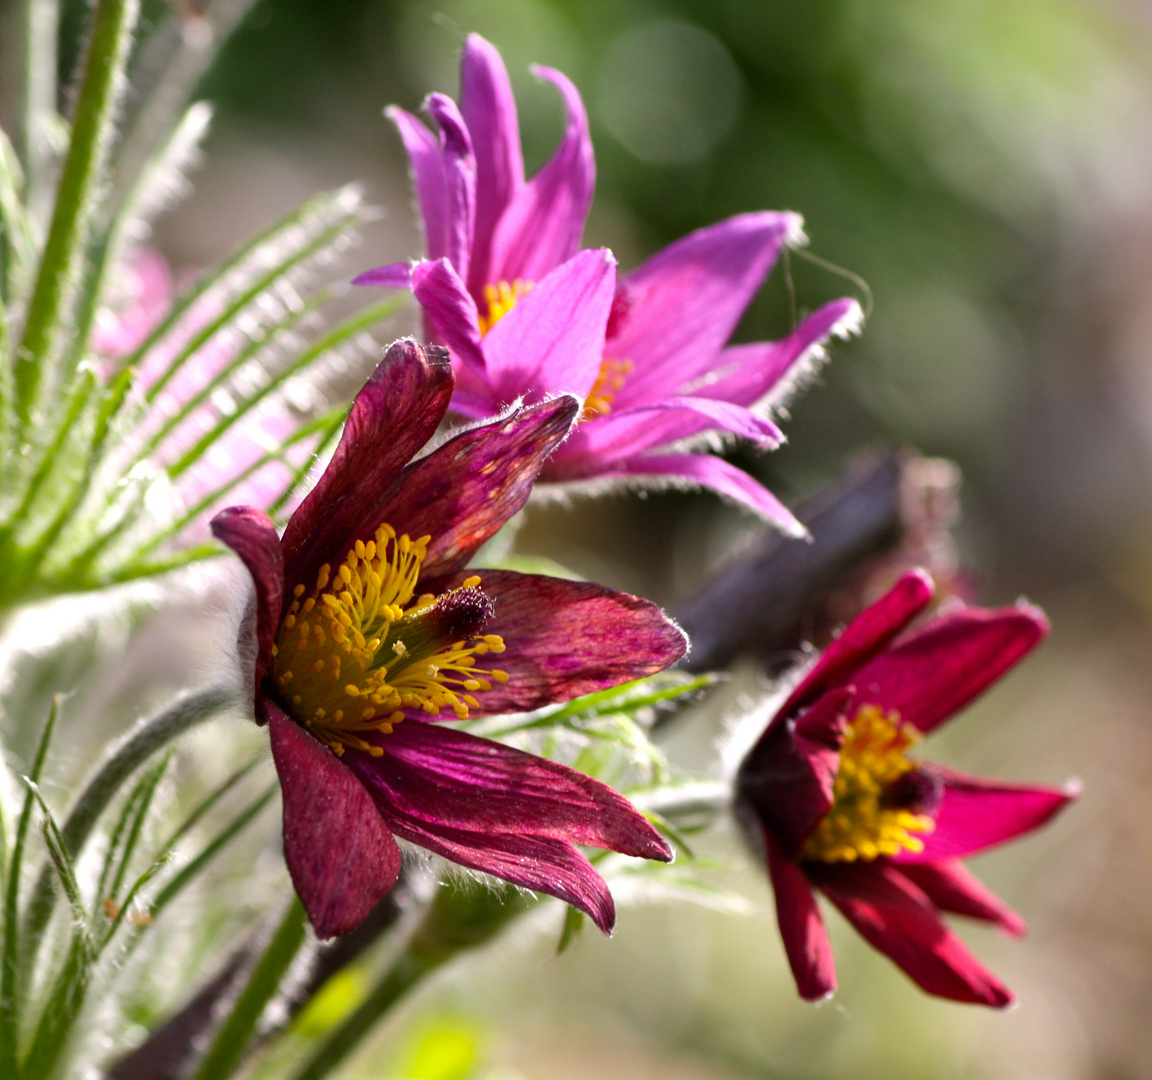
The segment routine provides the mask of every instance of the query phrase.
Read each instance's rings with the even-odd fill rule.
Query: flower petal
[[[643,455],[615,462],[595,475],[606,478],[617,477],[656,487],[706,488],[743,505],[769,520],[784,532],[793,536],[806,536],[804,528],[784,505],[770,492],[744,471],[718,457],[704,454],[660,454]],[[547,482],[562,481],[568,478],[563,473],[553,474],[550,465],[543,470],[542,479]]]
[[[280,623],[284,590],[284,563],[281,543],[271,520],[261,511],[251,507],[239,506],[224,509],[211,520],[211,528],[214,535],[233,550],[243,561],[252,578],[255,592],[255,625],[254,690],[258,689],[271,659],[271,651]],[[242,633],[241,649],[249,638]]]
[[[837,985],[831,944],[816,899],[805,875],[799,865],[786,855],[769,830],[764,830],[770,879],[775,897],[777,920],[789,962],[800,996],[806,1001],[818,1001],[832,993]]]
[[[479,313],[461,278],[447,259],[418,262],[411,270],[412,291],[428,319],[458,359],[474,372],[482,374],[486,371],[479,327]]]
[[[282,788],[284,853],[292,881],[319,939],[325,939],[354,930],[395,883],[401,867],[400,851],[366,790],[352,772],[335,755],[271,702],[266,701],[273,757]]]
[[[805,863],[804,868],[815,885],[822,890],[867,941],[893,961],[924,990],[934,995],[961,1002],[1003,1007],[1013,1003],[1013,994],[976,960],[956,935],[946,928],[928,897],[892,865],[874,863]]]
[[[960,710],[1010,670],[1047,635],[1048,622],[1038,609],[1023,605],[1013,608],[989,611],[969,607],[937,619],[904,641],[888,649],[857,670],[851,678],[857,689],[857,702],[897,712],[903,721],[927,733]]]
[[[480,706],[475,715],[489,715],[533,709],[625,683],[661,671],[685,655],[687,644],[683,633],[652,602],[594,584],[507,571],[479,570],[482,591],[492,600],[496,615],[485,631],[502,636],[507,651],[492,658],[492,665],[508,672],[508,682],[493,682],[491,689],[477,694]],[[445,586],[459,583],[449,578]]]
[[[605,355],[636,365],[616,398],[621,407],[657,400],[673,394],[690,381],[715,368],[721,351],[783,247],[802,238],[800,217],[787,213],[762,212],[739,215],[689,234],[661,251],[623,278]]]
[[[915,863],[933,863],[943,860],[969,856],[1006,842],[1043,826],[1079,794],[1079,786],[1073,783],[1062,789],[1024,785],[1004,784],[962,774],[933,765],[932,769],[943,779],[943,798],[935,817],[935,829],[922,837],[924,848],[919,853],[903,852],[893,861]]]
[[[394,288],[407,288],[411,287],[412,265],[406,262],[385,265],[362,273],[353,279],[351,284],[361,286],[376,286]]]
[[[900,872],[922,890],[938,909],[972,918],[995,923],[1012,936],[1021,936],[1027,931],[1023,919],[998,897],[989,890],[956,859],[929,864],[901,864]]]
[[[365,508],[362,538],[367,539],[382,521],[413,538],[431,535],[422,570],[420,591],[441,592],[437,579],[458,569],[525,504],[543,460],[566,435],[578,412],[580,404],[572,397],[564,397],[518,409],[502,418],[464,432],[401,471],[387,491]]]
[[[445,95],[435,93],[428,96],[426,106],[441,130],[441,157],[444,173],[447,215],[444,235],[445,249],[435,257],[442,255],[449,260],[463,279],[467,279],[470,260],[475,210],[476,166],[470,135],[454,101]]]
[[[380,519],[373,517],[383,494],[389,490],[405,465],[432,435],[446,411],[454,385],[447,353],[434,347],[424,349],[408,338],[394,343],[354,401],[338,447],[316,485],[289,520],[282,539],[287,587],[303,584],[310,588],[322,563],[341,559],[356,538],[374,530]]]
[[[504,211],[525,181],[516,106],[507,71],[498,50],[478,34],[469,34],[461,51],[460,110],[472,139],[476,160],[476,208],[469,285],[474,295],[481,295],[483,286],[496,281],[489,270],[493,232]]]
[[[511,283],[518,279],[537,282],[553,269],[576,254],[593,193],[595,181],[595,165],[586,112],[577,90],[563,74],[550,68],[534,67],[532,73],[552,83],[559,89],[567,110],[568,118],[565,134],[554,156],[530,181],[515,192],[494,232],[492,244],[489,285],[501,280]]]
[[[413,719],[398,725],[392,733],[372,739],[385,750],[382,758],[351,752],[345,755],[347,764],[376,796],[394,810],[419,821],[433,831],[442,826],[473,832],[530,835],[604,848],[636,857],[672,861],[672,849],[630,802],[607,785],[559,763],[441,725]]]
[[[494,400],[506,403],[523,396],[530,400],[555,393],[573,393],[583,401],[593,387],[599,374],[603,355],[604,333],[615,289],[615,257],[605,249],[586,249],[547,274],[490,329],[483,344],[487,373]]]
[[[822,344],[831,336],[845,336],[859,327],[862,317],[858,303],[851,299],[841,299],[825,305],[807,318],[790,334],[780,341],[731,346],[722,351],[714,372],[691,387],[691,392],[701,397],[710,397],[750,406],[766,399],[774,404],[786,402],[799,382],[811,376],[816,361],[822,357]]]
[[[851,680],[856,669],[878,653],[931,602],[934,592],[932,581],[925,571],[917,569],[905,574],[892,589],[853,620],[847,627],[827,648],[808,674],[797,686],[777,714],[778,721],[821,695],[830,687]]]
[[[435,135],[417,117],[398,107],[385,109],[385,114],[396,126],[409,157],[425,233],[425,245],[429,258],[436,259],[448,255],[452,213],[441,147]]]

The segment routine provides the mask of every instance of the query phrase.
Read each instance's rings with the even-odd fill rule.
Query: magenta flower
[[[822,891],[869,943],[889,957],[926,992],[953,1000],[1002,1007],[1014,1001],[1011,992],[981,965],[941,920],[944,911],[993,922],[1012,935],[1024,933],[1024,922],[965,869],[960,860],[1041,827],[1075,796],[1076,791],[1009,785],[964,775],[907,755],[909,750],[1013,667],[1047,634],[1047,622],[1039,611],[1026,605],[991,611],[961,606],[898,638],[931,601],[933,590],[927,575],[913,571],[851,623],[786,700],[740,767],[737,780],[737,812],[766,855],[784,945],[801,997],[816,1001],[837,986],[830,943],[812,890]]]
[[[428,328],[451,349],[459,380],[453,410],[475,419],[521,396],[530,401],[570,392],[585,403],[580,427],[543,467],[541,480],[565,483],[609,479],[659,485],[703,486],[748,505],[794,533],[803,530],[778,500],[747,474],[711,454],[688,452],[725,435],[746,438],[764,449],[776,446],[783,435],[762,413],[780,404],[818,359],[829,336],[855,330],[861,316],[856,301],[841,299],[819,309],[782,341],[727,347],[728,339],[784,246],[802,240],[801,220],[794,214],[765,212],[739,215],[678,240],[616,283],[609,283],[604,253],[577,252],[596,177],[587,120],[579,94],[565,76],[548,68],[534,70],[560,90],[568,112],[567,130],[553,158],[530,180],[525,181],[516,110],[506,70],[496,48],[475,34],[467,37],[462,55],[460,107],[444,95],[432,94],[425,104],[440,130],[439,141],[418,119],[400,109],[389,110],[409,153],[425,228],[428,259],[413,266],[394,264],[360,274],[355,283],[411,288],[424,309]],[[544,318],[560,326],[578,319],[603,339],[576,355],[564,349],[529,357],[517,348],[525,324]]]
[[[278,537],[268,517],[248,506],[224,510],[212,523],[214,533],[241,556],[255,584],[255,625],[241,641],[254,654],[256,711],[269,722],[273,756],[282,786],[285,857],[296,889],[320,937],[350,932],[397,880],[401,859],[397,836],[457,863],[560,898],[587,913],[607,933],[615,913],[607,886],[574,844],[588,844],[646,858],[671,859],[670,847],[629,802],[607,786],[560,764],[433,722],[532,709],[660,671],[685,653],[685,637],[652,603],[591,584],[505,571],[472,572],[464,567],[477,550],[524,504],[545,456],[566,436],[581,406],[570,396],[518,408],[459,435],[413,461],[447,411],[455,381],[445,351],[401,341],[394,345],[356,399],[332,462]]]

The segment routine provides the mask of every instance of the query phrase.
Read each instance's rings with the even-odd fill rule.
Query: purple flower
[[[516,110],[506,70],[496,48],[475,34],[467,37],[462,55],[460,105],[437,93],[425,103],[440,132],[439,140],[418,119],[398,108],[390,110],[410,157],[425,229],[428,259],[413,266],[394,264],[361,274],[355,283],[412,288],[435,335],[450,346],[460,379],[453,410],[475,419],[521,396],[530,401],[569,392],[586,403],[579,429],[546,463],[540,479],[559,483],[615,479],[647,484],[706,486],[755,509],[794,533],[803,531],[793,517],[769,492],[743,472],[711,454],[686,452],[723,436],[740,436],[765,449],[778,445],[783,435],[763,414],[779,405],[812,368],[830,334],[846,335],[860,323],[859,306],[846,298],[819,309],[782,341],[727,347],[728,339],[785,245],[802,241],[801,220],[794,214],[766,212],[739,215],[684,237],[611,285],[607,280],[606,253],[580,252],[580,238],[594,187],[594,163],[586,115],[577,90],[559,71],[536,67],[536,73],[559,88],[569,114],[565,134],[553,158],[529,181],[524,176]],[[600,342],[575,355],[565,349],[531,355],[513,348],[525,332],[505,323],[527,323],[544,317],[561,326],[576,322]]]
[[[465,570],[469,558],[525,503],[543,460],[567,434],[581,406],[570,396],[515,408],[413,460],[444,418],[455,384],[445,351],[398,341],[355,399],[340,443],[329,466],[278,537],[266,515],[246,506],[223,511],[212,522],[213,532],[241,556],[255,584],[255,624],[241,640],[254,655],[256,714],[267,719],[283,796],[285,857],[295,886],[320,937],[350,932],[393,885],[401,865],[397,836],[465,866],[562,899],[584,911],[607,933],[615,915],[607,886],[574,844],[587,844],[646,858],[671,859],[669,845],[620,794],[573,769],[432,721],[528,710],[655,673],[685,653],[684,635],[647,601],[591,584],[505,571]]]
[[[983,967],[944,925],[942,911],[993,922],[1012,935],[1024,933],[1024,922],[965,869],[960,860],[1041,827],[1075,796],[1076,791],[1003,784],[961,774],[910,756],[908,751],[1012,668],[1048,633],[1041,612],[1025,605],[992,611],[960,606],[899,637],[930,602],[934,591],[926,574],[913,571],[848,626],[786,700],[738,770],[736,803],[740,817],[764,852],[775,895],[779,927],[801,997],[816,1001],[836,988],[831,947],[813,892],[821,891],[870,944],[888,956],[926,992],[959,1001],[1002,1007],[1014,1001],[1011,992]]]

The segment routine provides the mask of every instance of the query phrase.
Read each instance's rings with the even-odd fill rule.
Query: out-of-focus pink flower
[[[931,601],[934,589],[925,573],[912,572],[849,625],[786,700],[739,768],[736,805],[741,819],[764,852],[776,899],[778,922],[799,992],[808,1001],[824,997],[837,986],[831,948],[813,891],[823,892],[870,944],[888,956],[928,993],[954,1000],[1003,1007],[1013,1000],[1011,992],[980,964],[944,923],[940,913],[950,912],[992,922],[1015,936],[1024,933],[1024,921],[966,871],[960,860],[1039,828],[1076,796],[1076,791],[1004,784],[964,775],[910,756],[908,751],[1012,668],[1047,634],[1047,623],[1040,611],[1026,605],[991,611],[961,606],[900,637]]]
[[[505,67],[495,47],[476,35],[467,37],[462,56],[460,105],[437,93],[425,103],[440,132],[439,140],[414,116],[394,107],[390,112],[409,154],[425,229],[428,261],[385,266],[358,276],[357,284],[412,288],[431,328],[452,350],[459,382],[453,410],[476,419],[519,397],[531,400],[564,391],[586,402],[580,427],[546,464],[540,479],[559,483],[611,478],[709,487],[751,507],[794,533],[801,527],[777,499],[747,474],[710,454],[681,452],[720,434],[746,438],[767,449],[783,438],[763,412],[783,399],[812,365],[830,335],[852,332],[861,320],[859,306],[846,298],[820,308],[782,341],[728,347],[729,337],[784,246],[802,240],[801,221],[795,214],[766,212],[739,215],[684,237],[619,280],[606,315],[601,352],[589,361],[567,367],[558,356],[527,364],[507,360],[505,345],[488,342],[521,307],[531,306],[532,317],[561,321],[571,314],[569,284],[595,182],[594,160],[585,110],[575,87],[559,71],[536,67],[536,73],[559,88],[568,112],[567,129],[553,158],[530,180],[525,180],[515,104]]]
[[[685,653],[684,636],[652,603],[595,585],[507,571],[470,572],[466,562],[526,501],[544,458],[567,434],[581,407],[572,396],[520,407],[457,436],[413,461],[447,411],[455,382],[446,351],[402,341],[395,344],[356,399],[334,459],[278,537],[268,517],[251,507],[233,507],[214,518],[212,531],[242,558],[255,583],[255,623],[242,636],[241,650],[254,655],[256,713],[267,719],[283,796],[285,857],[296,889],[320,937],[350,932],[392,886],[401,867],[397,836],[465,866],[562,899],[587,913],[606,932],[613,926],[614,908],[607,886],[574,844],[587,844],[647,858],[670,860],[671,849],[640,813],[611,788],[564,766],[431,721],[533,709],[660,671]]]

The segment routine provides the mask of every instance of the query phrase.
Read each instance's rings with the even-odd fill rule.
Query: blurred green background
[[[260,0],[245,19],[201,89],[219,108],[195,194],[162,222],[156,242],[178,268],[203,266],[317,189],[358,179],[385,213],[351,261],[356,270],[416,255],[420,241],[400,142],[380,113],[388,102],[415,109],[429,90],[455,91],[461,37],[476,29],[502,49],[516,89],[530,170],[546,160],[562,128],[558,96],[527,73],[531,61],[562,68],[580,87],[590,110],[600,175],[586,241],[611,246],[626,269],[685,232],[738,211],[767,208],[801,211],[815,254],[864,278],[875,306],[861,340],[837,347],[821,381],[794,405],[789,445],[770,457],[734,456],[790,501],[836,473],[858,446],[883,438],[956,459],[966,475],[961,544],[986,602],[1009,602],[1025,591],[1054,617],[1053,641],[934,745],[932,755],[963,769],[1053,784],[1078,774],[1087,784],[1082,804],[1045,835],[980,861],[977,870],[1031,922],[1024,944],[964,928],[977,951],[1021,996],[1018,1010],[999,1016],[928,1000],[833,919],[842,992],[818,1010],[795,1000],[771,916],[767,885],[753,870],[726,874],[763,912],[752,920],[686,907],[625,909],[615,941],[584,940],[558,959],[545,932],[531,949],[496,949],[427,993],[406,1014],[412,1030],[392,1026],[348,1068],[347,1076],[701,1077],[1118,1080],[1152,1077],[1152,913],[1152,662],[1152,9],[1118,0],[500,0]],[[671,603],[686,596],[751,526],[709,497],[666,494],[643,501],[629,495],[532,512],[523,543],[602,580]],[[781,266],[747,315],[740,339],[780,336],[790,325],[788,276]],[[801,309],[857,289],[853,282],[794,256],[788,270]]]

